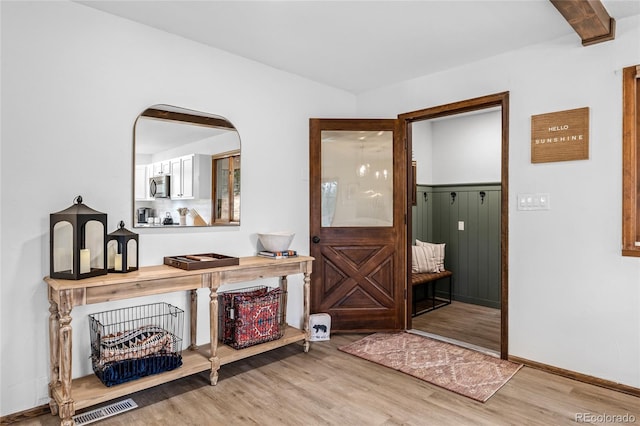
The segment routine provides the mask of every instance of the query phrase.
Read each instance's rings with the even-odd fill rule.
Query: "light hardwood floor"
[[[491,350],[500,353],[500,310],[492,308],[454,301],[450,304],[412,318],[412,328],[418,330],[456,340]]]
[[[553,425],[575,424],[576,415],[581,413],[635,416],[635,423],[640,425],[640,398],[586,384],[525,367],[520,370],[510,381],[485,403],[480,403],[401,373],[341,352],[336,348],[365,336],[356,334],[333,335],[329,342],[314,342],[309,353],[303,353],[301,345],[295,344],[221,367],[219,385],[210,387],[205,372],[131,395],[140,408],[97,423],[102,426],[115,425],[329,425]],[[59,419],[49,414],[16,424],[27,425],[58,425]]]

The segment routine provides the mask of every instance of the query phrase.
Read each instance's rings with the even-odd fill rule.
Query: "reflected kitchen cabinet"
[[[171,199],[193,198],[193,155],[189,155],[171,160],[170,166],[171,180],[171,186],[170,195]]]
[[[166,160],[166,161],[157,162],[152,164],[152,176],[160,176],[170,174],[170,161]]]
[[[171,166],[170,170],[171,176],[171,184],[170,199],[190,199],[211,198],[211,156],[195,154],[190,154],[171,160]]]
[[[135,199],[137,201],[152,201],[153,199],[150,194],[149,178],[152,176],[152,165],[146,165],[143,164],[135,166],[135,189],[134,187]]]

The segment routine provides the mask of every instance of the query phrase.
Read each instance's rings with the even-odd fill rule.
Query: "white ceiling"
[[[505,52],[570,34],[574,34],[576,46],[581,46],[580,38],[548,0],[513,0],[491,1],[484,0],[344,1],[297,1],[129,0],[125,1],[77,0],[82,4],[224,50],[315,81],[356,93],[444,70]],[[640,0],[602,0],[609,14],[616,19],[640,14]]]

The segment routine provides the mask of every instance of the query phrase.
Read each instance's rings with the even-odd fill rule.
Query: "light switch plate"
[[[458,230],[460,231],[464,231],[465,225],[464,221],[458,221]]]
[[[550,210],[550,197],[548,193],[536,193],[532,194],[517,194],[517,209],[522,211],[543,210]]]

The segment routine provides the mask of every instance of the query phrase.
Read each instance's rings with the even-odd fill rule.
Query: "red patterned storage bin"
[[[219,295],[220,313],[220,338],[222,342],[236,349],[240,349],[281,338],[285,328],[280,324],[282,316],[283,300],[283,293],[281,289],[262,286],[222,293]]]

